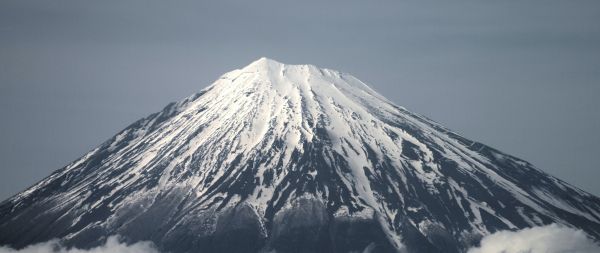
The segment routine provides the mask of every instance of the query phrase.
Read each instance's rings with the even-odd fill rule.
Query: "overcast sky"
[[[159,110],[169,102],[179,100],[205,87],[223,73],[241,67],[262,56],[290,64],[307,63],[351,73],[397,104],[435,120],[468,138],[479,141],[531,162],[551,174],[594,194],[600,194],[598,158],[600,151],[600,0],[496,0],[326,1],[176,1],[152,0],[52,1],[4,0],[0,2],[0,199],[4,199],[24,189],[82,155],[137,119]]]

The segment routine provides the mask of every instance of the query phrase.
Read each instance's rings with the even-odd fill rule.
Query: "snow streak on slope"
[[[77,246],[97,243],[99,237],[119,233],[133,240],[151,240],[164,249],[185,252],[204,247],[220,249],[219,238],[233,231],[242,231],[257,241],[256,250],[291,251],[284,247],[299,236],[296,231],[307,231],[304,246],[314,244],[325,252],[364,249],[377,246],[381,250],[399,251],[405,244],[410,251],[463,252],[480,237],[502,229],[516,229],[556,222],[582,229],[595,238],[600,238],[600,199],[535,169],[528,163],[478,143],[467,140],[433,122],[393,104],[351,75],[310,65],[286,65],[264,57],[241,69],[227,73],[203,91],[133,124],[96,149],[0,206],[0,244],[9,243],[18,246],[62,236]],[[383,239],[372,238],[356,245],[339,239],[350,236],[344,226],[365,226],[378,231]],[[309,218],[313,223],[293,222]]]

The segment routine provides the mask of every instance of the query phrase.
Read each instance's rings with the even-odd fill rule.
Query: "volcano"
[[[9,245],[16,248],[57,238],[67,245],[86,248],[97,246],[112,235],[119,235],[128,242],[151,241],[163,252],[464,252],[486,235],[501,230],[513,230],[555,223],[582,230],[596,240],[600,240],[600,199],[541,171],[527,162],[484,145],[467,139],[433,121],[394,104],[351,75],[310,65],[288,65],[262,57],[246,67],[226,73],[204,90],[134,123],[95,149],[26,190],[0,203],[0,245]]]

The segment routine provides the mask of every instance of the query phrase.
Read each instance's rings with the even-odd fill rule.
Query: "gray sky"
[[[479,141],[531,162],[544,170],[592,193],[600,194],[600,171],[596,162],[600,148],[600,0],[493,0],[327,1],[175,1],[151,0],[53,1],[3,0],[0,4],[0,200],[22,190],[85,153],[137,119],[159,110],[169,102],[179,100],[205,87],[226,71],[241,67],[262,56],[288,63],[307,63],[351,73],[397,104],[433,119],[471,139]]]

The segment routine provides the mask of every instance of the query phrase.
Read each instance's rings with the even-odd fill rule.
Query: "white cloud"
[[[487,236],[482,239],[480,247],[470,249],[467,253],[576,253],[596,253],[600,252],[600,246],[587,237],[585,233],[581,230],[577,230],[554,224],[551,225],[529,228],[517,231],[500,231]]]
[[[140,242],[128,245],[120,242],[118,236],[112,236],[107,239],[106,244],[86,250],[74,248],[67,248],[61,245],[58,240],[54,240],[25,247],[25,248],[18,250],[6,247],[0,247],[0,253],[158,253],[152,242]]]

